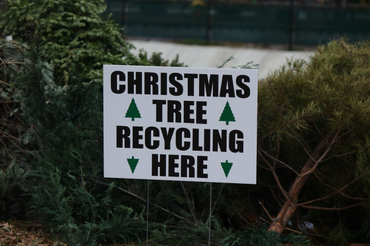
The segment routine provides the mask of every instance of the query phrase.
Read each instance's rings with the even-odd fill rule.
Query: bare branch
[[[270,170],[270,172],[273,168],[271,165],[262,154],[261,151],[263,151],[259,146],[257,152],[258,150],[258,152],[262,158],[270,168],[271,169],[265,168],[266,170]]]
[[[287,134],[299,142],[308,156],[314,161],[316,160],[310,155],[310,151],[308,151],[304,144],[303,144],[301,140],[300,140],[296,137],[289,133],[287,133]]]
[[[342,154],[338,155],[336,154],[332,155],[336,157],[341,157],[351,154],[358,152],[359,151],[351,151],[353,152],[349,152]]]
[[[195,215],[194,212],[195,208],[193,207],[192,209],[191,205],[193,204],[189,198],[188,193],[187,193],[183,183],[184,182],[180,181],[181,186],[185,195],[187,201],[188,207],[192,216],[194,220],[197,220]]]
[[[224,186],[224,185],[223,183],[219,192],[216,200],[212,208],[211,213],[212,215],[213,213],[213,212],[218,202],[222,191]],[[208,223],[210,218],[209,216],[206,222],[207,223]]]
[[[184,221],[185,221],[190,224],[195,224],[193,223],[187,219],[172,212],[164,208],[152,203],[149,203],[149,204],[166,212]],[[120,187],[116,186],[113,187],[140,200],[144,202],[147,202],[147,200],[135,194]],[[88,178],[91,180],[107,186],[110,186],[110,184],[103,182],[94,178]]]
[[[332,193],[334,194],[327,195],[327,196],[312,200],[298,204],[297,203],[297,207],[302,207],[306,204],[309,204],[315,202],[324,200],[336,194],[337,193]]]
[[[300,234],[302,234],[302,232],[296,230],[286,227],[285,228],[286,230],[294,232]],[[271,224],[271,223],[262,217],[259,217],[259,218],[269,224]]]
[[[0,140],[1,141],[3,145],[5,150],[6,150],[8,156],[10,156],[10,154],[7,147],[6,146],[6,145],[2,139],[1,137]]]
[[[320,130],[317,126],[314,120],[313,123],[317,131],[318,133],[319,131],[319,133],[323,139],[326,139],[322,132]]]
[[[359,151],[350,151],[352,152],[348,152],[343,154],[338,155],[334,153],[329,157],[323,160],[323,162],[324,162],[334,157],[341,157],[352,154],[357,152]]]
[[[318,165],[322,162],[325,157],[329,152],[331,149],[331,148],[337,140],[337,138],[339,133],[339,129],[338,131],[335,135],[333,139],[328,147],[318,160],[317,160],[312,168],[311,168],[306,172],[301,174],[300,176],[303,177],[308,175],[314,172]],[[327,140],[326,137],[325,139]]]
[[[358,198],[349,196],[343,193],[342,191],[352,184],[365,175],[369,172],[365,172],[360,176],[356,178],[346,185],[340,189],[337,189],[323,182],[324,181],[320,178],[314,173],[314,174],[319,180],[322,184],[334,190],[335,192],[327,196],[312,200],[297,204],[297,206],[302,206],[315,202],[324,200],[339,193],[346,197],[350,199],[357,200],[366,201],[370,201],[370,199],[364,198]]]
[[[294,170],[294,169],[287,164],[279,160],[278,160],[274,157],[270,155],[259,147],[258,146],[258,150],[262,152],[273,160],[278,162],[286,167],[296,174],[298,177],[299,175],[299,173]]]
[[[261,205],[263,209],[266,213],[271,221],[273,220],[271,216],[261,201],[258,201],[260,205]]]
[[[25,62],[5,62],[7,63],[3,63],[6,64],[25,64]]]
[[[269,224],[272,222],[267,221],[267,220],[260,216],[259,218]]]
[[[334,187],[331,186],[325,183],[324,182],[324,181],[315,174],[315,175],[319,180],[322,184],[332,189],[337,193],[339,193],[345,197],[350,198],[348,199],[358,200],[369,201],[370,199],[360,198],[352,197],[345,194],[341,191],[343,190],[355,182],[360,178],[364,176],[364,175],[368,173],[366,172],[360,176],[356,178],[346,185],[340,189],[339,190]]]
[[[329,208],[325,207],[309,206],[304,205],[300,207],[302,207],[308,209],[324,210],[329,211],[339,211],[344,210],[355,207],[360,206],[364,204],[364,202],[360,202],[362,203],[353,204],[348,206],[342,207],[336,208],[338,207]]]
[[[275,200],[280,207],[282,207],[282,202],[281,204],[282,200],[280,199],[278,199],[278,198],[273,190],[271,185],[268,185],[268,187],[270,190]],[[287,199],[286,195],[285,198],[286,199]]]
[[[282,186],[280,182],[279,178],[276,173],[275,170],[263,156],[260,151],[264,152],[263,151],[259,146],[258,148],[258,152],[268,165],[270,166],[271,170],[271,171],[278,186],[280,190],[285,197],[286,199],[290,199],[289,198],[286,192]]]
[[[245,219],[243,215],[237,210],[236,211],[241,219],[245,222],[251,226],[253,226],[253,224],[249,222],[249,221]]]
[[[218,196],[216,200],[212,209],[212,213],[211,211],[212,214],[218,202],[220,197],[221,197],[221,193],[223,189],[225,184],[222,184],[220,191],[219,190]]]
[[[2,84],[6,84],[4,85],[10,86],[10,84],[4,81],[0,80],[1,85]],[[0,57],[0,59],[1,59],[1,58]]]
[[[257,163],[257,167],[258,166],[266,170],[271,171],[271,169],[265,167]]]
[[[276,169],[276,165],[279,158],[280,150],[280,141],[277,141],[277,146],[276,155],[273,160],[273,168],[275,172]]]
[[[13,42],[8,42],[4,44],[0,45],[0,48],[7,46],[11,46],[15,48],[20,48],[22,47],[18,47],[18,46],[14,44],[14,40]]]

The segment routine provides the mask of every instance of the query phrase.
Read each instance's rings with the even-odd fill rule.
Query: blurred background
[[[124,34],[129,38],[154,38],[166,40],[182,40],[189,43],[233,42],[256,43],[264,45],[275,44],[285,45],[290,51],[299,46],[315,46],[326,43],[338,37],[344,37],[350,42],[368,40],[370,36],[370,0],[268,0],[157,0],[147,1],[137,0],[105,0],[107,5],[107,13],[111,13],[113,18],[124,30]]]

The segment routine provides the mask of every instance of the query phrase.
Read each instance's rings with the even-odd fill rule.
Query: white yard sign
[[[161,67],[133,66],[104,65],[104,177],[113,178],[209,182],[256,184],[257,95],[258,70]]]

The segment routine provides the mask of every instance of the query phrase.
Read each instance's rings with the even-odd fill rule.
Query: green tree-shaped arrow
[[[127,158],[128,163],[132,172],[133,174],[135,170],[138,163],[139,159],[135,159],[133,155],[131,159],[129,158]]]
[[[228,175],[233,164],[234,163],[229,163],[227,159],[226,162],[221,162],[222,167],[226,177],[228,177]]]
[[[135,118],[141,118],[141,116],[134,99],[132,99],[128,109],[127,110],[125,117],[127,118],[131,118],[133,122]]]
[[[235,122],[235,118],[228,102],[227,102],[221,115],[219,121],[225,121],[226,123],[226,125],[228,125],[230,121]]]

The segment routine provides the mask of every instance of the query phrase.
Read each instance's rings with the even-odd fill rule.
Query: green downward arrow
[[[128,163],[132,172],[133,174],[135,170],[138,163],[139,159],[135,159],[133,155],[131,159],[129,158],[127,158]]]
[[[227,159],[226,162],[221,162],[222,167],[226,177],[228,177],[228,175],[233,164],[234,163],[229,163]]]

